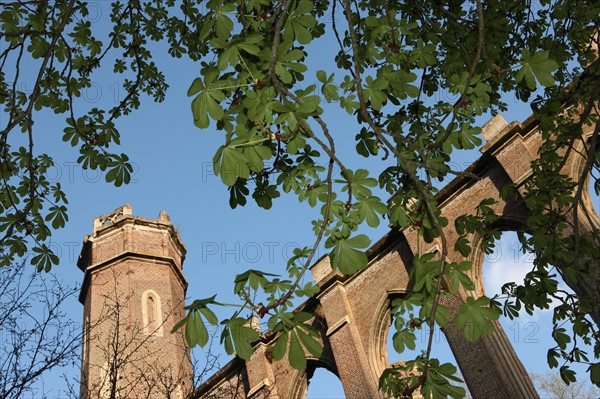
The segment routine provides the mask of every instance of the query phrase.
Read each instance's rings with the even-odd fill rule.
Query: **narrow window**
[[[90,330],[90,324],[89,317],[85,319],[83,330],[82,343],[83,343],[82,354],[83,363],[84,369],[87,365],[89,353],[89,344],[90,336],[89,338]]]
[[[162,326],[163,322],[162,315],[160,297],[154,290],[147,290],[142,295],[142,314],[144,331],[146,335],[150,335],[163,336],[163,331]]]
[[[156,324],[155,305],[154,297],[150,294],[147,299],[148,315],[148,327],[150,331],[152,331],[156,330],[157,326]]]

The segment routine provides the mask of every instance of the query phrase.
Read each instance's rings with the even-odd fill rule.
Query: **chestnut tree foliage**
[[[285,192],[318,209],[321,216],[312,222],[316,240],[296,250],[279,277],[254,269],[237,276],[233,287],[241,302],[229,318],[219,321],[211,309],[221,304],[213,297],[192,302],[178,328],[184,327],[190,346],[208,343],[207,323],[223,326],[222,342],[228,352],[247,359],[258,336],[241,314],[249,309],[266,319],[271,330],[280,333],[272,350],[275,359],[287,357],[294,368],[306,366],[305,350],[318,357],[321,352],[309,313],[292,312],[294,299],[316,295],[318,286],[300,283],[320,244],[329,250],[332,267],[350,275],[367,267],[368,236],[357,233],[359,226],[389,223],[397,228],[416,227],[426,242],[440,242],[439,254],[416,254],[412,269],[413,291],[393,303],[396,350],[415,347],[417,329],[452,324],[473,341],[501,314],[516,318],[518,311],[548,308],[553,299],[560,301],[553,314],[555,347],[548,350],[548,363],[568,382],[576,380],[570,365],[575,362],[587,364],[592,383],[600,384],[599,303],[581,283],[598,290],[599,233],[578,234],[578,218],[592,218],[581,205],[589,183],[599,192],[598,124],[590,138],[582,136],[582,126],[596,124],[600,91],[600,69],[597,61],[599,2],[590,0],[484,1],[254,0],[157,0],[112,2],[108,32],[93,32],[85,0],[26,0],[1,2],[0,95],[3,111],[0,129],[0,267],[32,250],[31,264],[46,271],[59,261],[48,245],[53,229],[63,228],[68,220],[67,198],[59,183],[51,184],[44,175],[53,162],[51,155],[35,152],[34,141],[44,128],[35,124],[38,113],[45,110],[65,116],[64,143],[79,149],[82,168],[106,170],[106,180],[118,186],[129,183],[132,167],[127,156],[115,149],[121,137],[115,120],[137,109],[145,95],[162,102],[169,84],[153,59],[162,56],[154,43],[165,42],[170,56],[198,62],[200,76],[189,76],[192,117],[197,128],[222,131],[223,143],[214,156],[214,169],[230,193],[230,207],[245,206],[250,197],[265,210]],[[499,232],[491,198],[456,221],[456,230],[465,236],[456,243],[447,241],[443,230],[447,223],[435,199],[436,183],[453,174],[476,178],[450,167],[452,152],[477,148],[483,141],[475,118],[507,109],[507,94],[531,104],[544,139],[530,179],[519,195],[510,186],[502,190],[506,196],[518,195],[531,211],[526,225],[518,231],[522,247],[535,253],[534,267],[524,280],[505,285],[503,298],[479,297],[469,276],[472,234],[484,237],[482,248],[489,251]],[[402,369],[387,369],[380,380],[381,390],[398,397],[418,390],[425,396],[463,396],[465,391],[454,383],[455,366],[441,363],[432,356],[430,338],[426,350]],[[113,108],[82,110],[77,105],[95,70],[106,67],[123,78],[127,95]],[[357,154],[383,166],[381,174],[350,168],[337,147],[351,139]],[[559,173],[567,156],[583,142],[584,172],[575,180]],[[453,319],[439,299],[462,289],[471,293]],[[334,132],[329,123],[341,114],[356,121],[356,131]],[[575,290],[575,294],[558,290],[558,273]],[[320,46],[325,40],[337,44],[336,53],[323,54]],[[458,250],[466,259],[459,263],[448,261],[448,251]],[[35,82],[26,93],[20,84],[27,73]],[[330,63],[306,62],[310,54],[313,59],[331,56]],[[445,101],[440,93],[451,93],[458,101]],[[328,114],[337,105],[339,113]]]

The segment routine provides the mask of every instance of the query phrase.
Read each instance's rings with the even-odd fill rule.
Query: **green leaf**
[[[286,352],[288,344],[288,342],[289,332],[285,331],[280,334],[275,343],[272,350],[274,360],[281,360],[284,356]]]
[[[65,222],[68,221],[67,208],[64,206],[53,206],[49,208],[49,212],[45,219],[47,221],[52,220],[52,227],[55,229],[61,228],[65,226]]]
[[[291,330],[289,334],[290,335],[289,342],[289,353],[288,358],[291,366],[298,370],[302,370],[306,368],[306,357],[295,330]]]
[[[298,296],[301,296],[312,297],[320,292],[320,290],[319,286],[315,285],[311,282],[309,282],[300,289],[296,291]]]
[[[252,43],[240,43],[236,46],[240,49],[243,50],[248,53],[253,55],[257,55],[260,51],[260,48],[256,45]]]
[[[315,95],[311,96],[302,97],[302,104],[296,108],[297,112],[304,115],[311,115],[317,111],[320,103],[320,97]]]
[[[395,226],[403,228],[407,226],[409,221],[407,213],[403,206],[401,204],[397,204],[392,207],[390,215],[390,222]]]
[[[388,210],[387,206],[377,197],[373,196],[369,196],[363,200],[356,203],[355,206],[357,208],[360,219],[361,222],[366,219],[367,223],[370,227],[377,227],[380,222],[380,215],[386,214]]]
[[[327,79],[327,76],[325,71],[321,70],[318,70],[316,74],[318,80],[323,83],[326,83]]]
[[[435,321],[442,327],[446,327],[450,316],[449,309],[445,306],[438,304],[434,318]],[[429,317],[433,307],[433,301],[427,301],[421,309],[420,312],[420,317],[425,318]]]
[[[226,15],[222,11],[215,14],[217,17],[215,23],[217,37],[224,40],[228,39],[234,26],[233,21]]]
[[[346,183],[352,187],[353,193],[355,195],[361,195],[365,197],[371,196],[372,194],[371,190],[367,187],[377,187],[377,180],[373,178],[368,177],[369,173],[366,169],[359,169],[354,172],[348,168],[347,173],[348,173],[347,180],[336,180],[336,182],[341,183]],[[348,186],[344,186],[342,189],[344,192],[348,190]]]
[[[466,237],[462,236],[456,241],[455,246],[455,250],[457,250],[462,256],[467,257],[471,254],[471,249],[470,242]]]
[[[252,343],[253,343],[260,339],[258,332],[247,326],[247,320],[240,318],[235,318],[235,319],[223,321],[228,327],[221,337],[221,342],[225,342],[226,348],[233,349],[234,346],[236,352],[239,357],[245,360],[249,359],[252,354]],[[228,338],[230,334],[234,345],[231,345],[231,340],[228,344]]]
[[[600,387],[600,363],[592,363],[588,368],[588,370],[587,370],[590,374],[590,379],[593,384],[599,387]]]
[[[218,319],[216,315],[210,309],[206,307],[203,307],[199,309],[200,313],[204,316],[209,323],[213,325],[218,325]]]
[[[246,196],[250,193],[246,185],[247,180],[243,179],[237,178],[235,184],[228,189],[230,193],[229,205],[234,210],[238,205],[245,206],[247,202]]]
[[[268,281],[266,276],[274,277],[278,275],[268,273],[258,270],[250,269],[243,273],[236,276],[235,280],[234,293],[239,294],[246,285],[256,291],[259,286],[263,288]]]
[[[417,75],[411,72],[406,72],[401,70],[397,70],[392,72],[388,70],[383,70],[383,74],[389,81],[390,88],[392,89],[392,94],[398,98],[403,100],[409,97],[413,98],[417,97],[419,93],[419,88],[411,84],[409,84],[417,79]]]
[[[451,281],[452,285],[451,287],[452,291],[458,291],[461,285],[465,290],[471,291],[475,289],[475,285],[469,276],[465,272],[471,269],[472,263],[469,261],[464,261],[460,263],[449,263],[447,267],[446,274],[447,279]]]
[[[549,349],[547,353],[547,362],[550,368],[554,368],[558,367],[559,364],[557,359],[558,359],[560,355],[558,351],[554,349]]]
[[[188,318],[188,316],[185,317],[175,324],[171,330],[171,333],[174,333],[179,329],[185,325],[186,325]]]
[[[311,13],[313,9],[313,3],[308,0],[301,0],[296,8],[292,10],[286,21],[283,37],[285,42],[291,42],[295,39],[301,44],[307,44],[311,42],[313,37],[309,29],[313,28],[316,24],[316,19]]]
[[[129,163],[129,159],[126,154],[122,154],[119,156],[113,154],[108,164],[109,169],[104,179],[108,182],[114,182],[115,187],[119,187],[124,184],[129,184],[133,170],[133,166]]]
[[[198,345],[203,348],[207,343],[209,339],[208,332],[203,320],[198,311],[194,310],[190,312],[189,324],[186,326],[191,328],[193,331],[193,335],[196,339],[196,342],[192,345]]]
[[[195,125],[200,128],[208,128],[210,121],[209,116],[214,120],[221,120],[224,116],[224,111],[220,103],[224,98],[223,94],[219,89],[210,87],[202,91],[196,96],[192,102],[191,107]],[[196,91],[200,87],[196,79],[188,91],[188,93]]]
[[[364,88],[364,92],[366,97],[370,100],[371,107],[378,111],[384,106],[388,98],[386,92],[383,90],[387,89],[388,81],[384,79],[374,79],[370,76],[367,76],[365,80],[366,84]]]
[[[465,336],[469,342],[475,342],[484,333],[491,333],[493,330],[493,326],[492,322],[499,318],[499,313],[495,310],[489,307],[489,299],[484,296],[475,299],[472,297],[467,297],[465,303],[460,306],[459,311],[453,322],[458,328],[463,329]]]
[[[233,342],[231,336],[229,327],[225,327],[221,335],[221,343],[223,343],[227,354],[231,354],[230,355],[234,353],[234,349]]]
[[[204,86],[203,82],[201,78],[195,78],[187,92],[187,96],[192,96],[198,93],[203,90],[204,90]]]
[[[198,311],[192,311],[192,325],[195,330],[196,335],[197,339],[197,343],[200,347],[204,347],[208,343],[209,339],[209,335],[207,329],[203,320]]]
[[[232,335],[235,348],[237,355],[241,358],[245,360],[249,359],[252,354],[252,347],[250,342],[254,341],[259,338],[252,340],[248,339],[249,337],[245,336],[250,332],[257,333],[250,328],[246,327],[241,327],[239,334],[232,330]]]
[[[400,354],[404,352],[405,348],[407,348],[410,350],[414,350],[416,347],[416,335],[408,329],[399,329],[393,336],[392,341],[393,339],[393,346],[396,352]]]
[[[366,254],[357,248],[367,248],[371,242],[366,235],[362,234],[360,235],[346,239],[340,239],[333,243],[327,240],[326,247],[333,247],[330,256],[332,268],[337,269],[348,275],[353,274],[367,267],[368,261]]]
[[[248,164],[248,160],[241,150],[233,147],[227,147],[223,146],[217,154],[217,158],[214,164],[215,175],[221,175],[221,179],[226,186],[233,186],[238,178],[248,179],[250,172]]]
[[[262,137],[254,134],[249,135],[237,138],[231,141],[229,145],[232,148],[239,148],[246,159],[250,170],[254,172],[261,172],[264,168],[264,161],[272,157],[272,149],[265,144],[266,140]]]
[[[481,146],[482,142],[479,136],[481,132],[481,128],[477,127],[471,127],[470,123],[466,123],[462,125],[461,129],[458,133],[458,141],[460,149],[473,149],[477,146]]]
[[[522,52],[522,57],[521,66],[516,75],[516,81],[519,82],[524,79],[527,85],[530,90],[535,90],[536,86],[535,78],[543,86],[552,86],[555,82],[552,72],[558,69],[558,65],[554,60],[550,59],[550,53],[548,50],[540,51],[531,56],[529,50],[525,49]]]
[[[573,382],[576,382],[576,379],[575,372],[568,367],[570,366],[563,366],[558,370],[560,370],[560,374],[561,378],[564,382],[564,383],[568,385]]]
[[[306,143],[306,141],[301,135],[297,134],[294,137],[287,142],[287,152],[290,154],[294,155],[298,153],[298,151],[305,147]]]
[[[31,43],[28,47],[27,50],[32,54],[33,58],[42,58],[47,54],[50,47],[50,44],[40,37],[38,36],[33,36]]]
[[[296,331],[300,340],[302,344],[308,351],[312,355],[317,358],[320,358],[323,352],[323,348],[320,343],[316,340],[310,335],[301,330],[302,329],[297,328]]]
[[[37,266],[38,273],[39,272],[43,271],[48,272],[51,270],[52,265],[58,265],[59,259],[53,252],[45,243],[37,247],[33,247],[32,251],[36,254],[30,261],[32,265]]]
[[[417,292],[425,289],[426,292],[432,292],[437,288],[441,262],[438,260],[434,260],[435,253],[427,253],[421,256],[416,255],[413,261],[413,267],[410,273],[414,275],[414,283],[413,290]]]
[[[571,337],[566,333],[566,329],[564,328],[555,328],[552,333],[552,335],[557,344],[560,348],[560,349],[565,350],[567,346],[567,344],[571,342]]]
[[[369,157],[371,155],[376,155],[378,152],[378,144],[374,133],[369,131],[365,128],[363,128],[360,133],[355,136],[356,141],[357,139],[356,149],[357,153],[365,157]]]
[[[198,339],[198,332],[195,327],[196,320],[195,322],[194,317],[196,312],[192,312],[187,316],[186,323],[185,336],[189,347],[192,348],[197,345]]]

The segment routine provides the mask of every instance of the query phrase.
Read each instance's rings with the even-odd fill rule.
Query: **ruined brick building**
[[[324,350],[320,359],[309,356],[307,370],[295,371],[286,360],[274,361],[269,353],[274,336],[265,331],[262,340],[254,345],[252,357],[247,361],[235,358],[199,387],[192,387],[189,356],[182,333],[170,334],[171,327],[181,317],[186,283],[181,271],[186,249],[165,213],[156,221],[133,216],[128,206],[95,220],[93,234],[87,237],[79,264],[85,275],[81,296],[86,326],[102,325],[101,329],[91,328],[84,342],[82,397],[107,398],[112,385],[119,386],[121,398],[137,398],[135,391],[150,388],[152,398],[182,398],[190,394],[195,398],[267,398],[298,399],[305,398],[309,379],[316,367],[324,367],[339,377],[347,397],[354,399],[378,398],[382,396],[377,387],[378,377],[387,366],[387,338],[390,325],[390,299],[407,291],[409,285],[408,270],[412,265],[413,254],[437,250],[436,244],[424,244],[413,228],[391,230],[368,250],[369,267],[353,276],[345,276],[331,269],[326,255],[311,267],[313,280],[321,287],[320,294],[300,307],[314,312],[313,322],[319,331]],[[498,191],[511,181],[518,189],[531,174],[530,163],[536,156],[541,140],[535,120],[531,118],[522,123],[508,123],[498,115],[483,127],[487,144],[481,149],[482,155],[468,170],[480,179],[457,178],[436,195],[443,213],[450,221],[446,233],[451,249],[458,235],[454,229],[453,219],[476,207],[485,197],[496,198],[495,211],[502,216],[501,227],[508,231],[524,225],[528,212],[522,201],[501,199]],[[539,398],[532,383],[499,322],[493,332],[474,343],[467,342],[463,333],[450,325],[443,330],[473,398]],[[583,201],[591,218],[579,220],[579,232],[584,234],[600,226],[586,189]],[[476,250],[471,256],[474,266],[470,273],[480,295],[484,293],[482,278],[483,253]],[[580,176],[585,160],[574,150],[563,171],[571,176]],[[120,353],[115,343],[112,350],[101,350],[98,341],[134,343]],[[455,315],[462,300],[445,296],[442,303]],[[581,282],[580,290],[588,294],[598,303],[598,293],[591,282]],[[115,297],[125,306],[116,314],[110,310]],[[460,253],[450,253],[450,261],[464,260]],[[594,126],[584,126],[585,132],[591,134]],[[137,347],[143,356],[132,355]],[[480,238],[471,237],[475,245]]]

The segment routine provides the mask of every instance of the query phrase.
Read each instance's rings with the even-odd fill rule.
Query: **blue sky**
[[[124,204],[132,204],[134,215],[156,219],[160,210],[166,210],[189,250],[183,271],[189,282],[188,296],[192,299],[218,294],[217,298],[224,302],[234,302],[233,283],[235,275],[253,267],[273,272],[281,272],[294,246],[310,244],[314,237],[310,221],[316,212],[306,204],[298,204],[294,197],[284,196],[276,200],[271,210],[266,211],[249,202],[248,206],[231,210],[228,204],[228,191],[212,171],[212,157],[223,140],[222,135],[211,127],[203,131],[194,127],[190,107],[191,99],[185,96],[189,85],[199,73],[199,65],[183,60],[173,60],[164,52],[158,59],[170,85],[165,103],[155,104],[148,98],[143,99],[141,109],[119,120],[118,125],[122,135],[122,149],[114,151],[127,153],[135,166],[132,182],[128,186],[117,188],[105,183],[103,172],[82,170],[76,163],[78,153],[61,140],[64,118],[44,113],[37,114],[35,151],[51,153],[56,164],[47,177],[62,184],[69,199],[69,221],[66,228],[53,233],[53,247],[60,257],[60,265],[52,271],[73,285],[80,285],[83,275],[76,265],[84,234],[92,233],[92,222],[95,217],[109,212]],[[547,371],[545,351],[553,342],[550,337],[551,315],[549,311],[516,321],[503,321],[505,330],[528,370]],[[489,260],[484,272],[486,290],[494,292],[505,282],[523,275],[527,270],[527,257],[514,257],[515,236],[502,239],[499,245],[501,255]],[[352,168],[372,166],[353,153],[355,129],[354,118],[330,106],[325,109],[332,112],[324,118],[338,141],[346,143],[338,146],[339,151]],[[122,77],[113,75],[110,68],[93,76],[94,86],[85,92],[82,110],[88,107],[111,107],[123,96]],[[335,44],[329,34],[312,47],[309,63],[314,69],[305,84],[317,83],[313,73],[318,69],[332,66]],[[338,381],[317,373],[308,395],[314,398],[331,398],[344,396]],[[503,114],[507,121],[523,120],[531,113],[528,105],[509,99],[510,110]],[[104,30],[108,23],[108,2],[92,3],[97,13],[93,26]],[[453,160],[463,169],[480,155],[477,150],[457,155]],[[434,349],[443,360],[452,361],[452,356],[442,336]],[[77,320],[82,318],[83,307],[74,299],[67,308],[69,316]],[[386,226],[364,230],[374,242],[386,232]],[[62,388],[56,385],[47,397],[59,397]],[[407,356],[390,355],[391,360],[398,360]],[[220,363],[225,364],[229,359],[223,354]],[[600,201],[595,196],[594,205],[599,208]],[[229,309],[219,315],[227,316]]]

